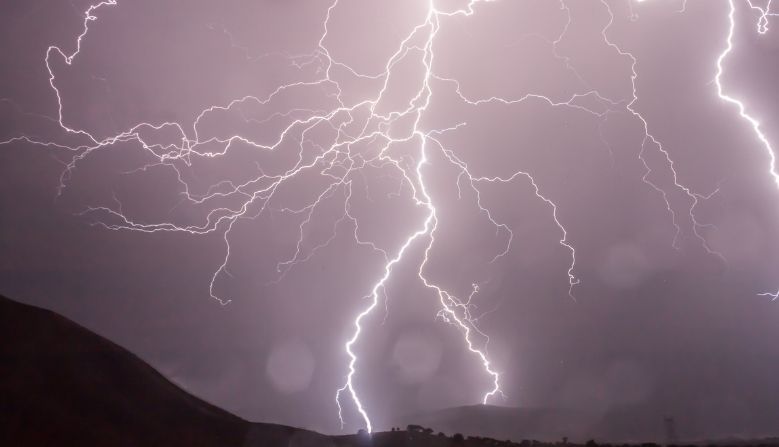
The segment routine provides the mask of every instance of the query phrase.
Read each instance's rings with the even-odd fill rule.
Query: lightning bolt
[[[19,142],[72,152],[60,176],[60,195],[80,162],[94,152],[121,143],[136,143],[153,161],[125,174],[161,168],[172,170],[181,189],[182,203],[207,208],[206,217],[196,222],[140,221],[125,213],[121,201],[114,193],[112,205],[89,206],[79,213],[93,224],[115,231],[180,232],[196,235],[221,234],[225,253],[209,282],[209,295],[223,305],[230,301],[217,293],[217,281],[223,274],[229,277],[233,231],[237,224],[272,212],[300,218],[294,251],[276,264],[277,283],[294,267],[306,262],[347,228],[357,246],[366,248],[383,263],[382,273],[362,300],[367,303],[354,317],[352,336],[343,344],[348,361],[345,383],[334,393],[340,424],[344,427],[343,400],[348,396],[369,433],[374,427],[355,384],[359,359],[357,348],[367,320],[382,300],[387,304],[386,285],[399,263],[416,263],[418,280],[437,298],[440,306],[436,316],[460,332],[465,348],[477,359],[492,385],[481,397],[484,404],[502,393],[499,371],[488,358],[489,337],[478,325],[479,316],[472,314],[479,285],[474,283],[470,294],[463,299],[426,275],[441,220],[426,174],[442,162],[458,171],[456,186],[461,197],[463,186],[474,194],[476,209],[506,241],[490,262],[497,262],[513,249],[514,232],[481,202],[482,185],[522,182],[550,209],[551,221],[560,233],[559,244],[571,254],[566,273],[569,297],[575,301],[574,288],[580,281],[576,274],[576,251],[555,201],[543,193],[544,189],[530,171],[521,170],[502,176],[477,172],[451,148],[447,148],[440,136],[460,130],[468,123],[437,129],[424,129],[421,122],[431,103],[435,87],[454,93],[461,102],[474,110],[489,103],[509,107],[528,102],[546,107],[560,107],[604,121],[613,113],[626,113],[641,123],[644,133],[638,158],[646,169],[641,180],[661,196],[676,231],[671,245],[678,249],[685,225],[708,253],[722,258],[699,232],[709,224],[697,221],[695,208],[718,191],[698,193],[679,180],[670,152],[651,132],[649,123],[637,108],[638,59],[608,38],[615,17],[607,0],[599,0],[610,19],[601,31],[604,44],[630,62],[632,93],[630,98],[609,98],[589,86],[567,57],[559,54],[558,47],[568,31],[572,19],[567,0],[557,2],[568,19],[557,39],[549,41],[554,57],[579,80],[581,90],[565,98],[532,93],[516,98],[496,96],[485,98],[471,97],[457,79],[436,72],[434,45],[444,20],[475,15],[478,4],[496,0],[471,0],[463,7],[445,11],[432,0],[427,0],[425,17],[404,37],[379,73],[363,73],[332,56],[327,45],[332,14],[341,2],[334,0],[327,8],[315,51],[301,55],[260,55],[286,58],[297,70],[314,70],[318,78],[282,84],[265,97],[247,96],[203,109],[189,126],[176,122],[140,123],[105,139],[66,123],[63,101],[51,62],[55,57],[72,66],[98,10],[117,5],[117,0],[108,0],[88,6],[72,52],[50,45],[44,59],[57,105],[57,123],[66,135],[79,139],[78,145],[49,141],[25,135],[12,137],[0,144]],[[359,219],[352,211],[356,180],[369,174],[368,167],[398,180],[397,196],[407,195],[424,216],[398,247],[387,247],[363,237]],[[240,145],[266,154],[286,150],[292,144],[296,150],[296,161],[279,172],[268,172],[258,163],[256,176],[240,181],[222,180],[199,192],[186,174],[196,160],[218,159]],[[210,117],[233,112],[248,124],[261,125],[284,120],[284,124],[269,143],[244,135],[211,135],[204,129]],[[726,94],[721,83],[724,61],[733,49],[735,0],[730,0],[728,44],[717,61],[716,86],[720,99],[737,106],[740,116],[750,124],[770,156],[770,172],[779,186],[775,155],[757,120],[747,113],[744,103]],[[399,109],[384,112],[385,100],[391,91],[390,81],[402,61],[417,58],[423,69],[413,97]],[[278,205],[279,191],[295,180],[314,173],[328,182],[303,206]],[[326,103],[317,107],[294,107],[259,120],[246,115],[244,107],[275,107],[275,100],[292,91],[309,92]],[[338,202],[340,216],[333,221],[327,238],[308,245],[307,228],[317,222],[317,213],[330,201]],[[349,99],[347,81],[339,80],[336,71],[358,81],[379,82],[376,90],[357,99]],[[751,9],[758,11],[757,33],[767,33],[772,12],[770,0],[764,8],[747,1]],[[654,169],[665,168],[672,174],[672,185],[666,187],[651,180]],[[227,30],[210,24],[208,28],[228,35],[231,46],[252,57]],[[159,144],[148,136],[172,131],[178,141]],[[647,151],[657,151],[665,162],[663,167],[651,166],[646,157]],[[673,206],[669,194],[676,192],[687,198],[682,211]],[[581,104],[588,97],[604,107],[597,110]],[[421,245],[421,259],[412,257],[414,245]],[[412,153],[401,153],[404,147],[413,147]],[[433,161],[432,154],[440,155],[442,161]],[[779,292],[763,295],[779,298]]]
[[[770,141],[762,130],[759,120],[747,112],[747,105],[741,100],[727,93],[722,82],[722,77],[725,71],[724,64],[729,55],[733,52],[734,46],[733,42],[736,26],[736,20],[735,16],[737,11],[736,0],[728,0],[728,28],[725,39],[725,47],[716,59],[716,70],[714,81],[718,97],[726,103],[735,106],[739,117],[750,126],[756,138],[760,142],[768,157],[767,171],[779,189],[779,175],[776,156]],[[772,0],[767,0],[764,6],[760,6],[751,0],[744,0],[747,6],[758,13],[758,18],[756,22],[756,32],[761,35],[766,34],[769,30],[770,19],[779,15],[771,10]],[[696,221],[693,212],[700,200],[706,200],[718,192],[718,189],[707,195],[695,194],[688,188],[678,183],[676,173],[674,169],[674,181],[675,185],[685,191],[693,200],[693,204],[689,211],[695,229],[706,226]],[[673,167],[673,162],[668,153],[649,133],[646,121],[641,117],[647,131],[647,137],[656,143]],[[774,300],[779,299],[779,291],[758,293],[758,296],[767,296]],[[722,255],[711,250],[701,235],[695,230],[695,235],[701,240],[707,250],[723,259]],[[633,56],[628,54],[633,60],[633,76],[634,82],[637,75],[635,69],[636,60]],[[683,0],[680,12],[686,12],[687,0]],[[637,100],[634,87],[634,102]],[[636,0],[643,3],[648,0]]]
[[[441,16],[457,14],[469,15],[473,13],[474,0],[468,4],[467,8],[454,13],[446,14],[436,9],[432,0],[428,4],[427,15],[423,24],[417,26],[403,41],[400,47],[387,64],[386,70],[388,74],[392,64],[398,56],[405,53],[406,46],[418,32],[427,29],[427,37],[424,44],[422,60],[425,70],[420,89],[412,100],[409,109],[401,113],[400,117],[407,113],[413,113],[414,119],[411,135],[420,141],[419,159],[414,174],[416,182],[411,181],[416,205],[425,207],[428,212],[422,228],[410,236],[401,247],[396,257],[386,264],[384,276],[374,285],[370,298],[370,305],[357,316],[354,323],[355,329],[353,337],[344,345],[350,358],[349,369],[345,385],[336,392],[339,418],[343,427],[344,423],[340,401],[341,393],[348,390],[353,401],[366,426],[368,432],[372,432],[372,423],[355,389],[353,380],[356,372],[357,356],[353,350],[362,330],[361,321],[378,305],[379,293],[389,278],[394,265],[401,261],[409,246],[417,239],[423,236],[428,236],[424,259],[420,265],[418,275],[423,284],[437,293],[442,309],[438,314],[447,322],[453,324],[462,331],[468,350],[478,356],[485,370],[493,379],[493,388],[484,395],[482,402],[486,403],[489,398],[500,391],[499,374],[493,370],[484,350],[475,346],[471,336],[473,331],[478,331],[467,310],[459,315],[455,309],[468,307],[441,287],[429,281],[424,275],[424,269],[435,240],[434,236],[438,223],[438,219],[435,206],[428,192],[423,171],[424,166],[428,162],[427,149],[430,134],[420,130],[419,123],[424,111],[428,108],[432,94],[430,83],[433,78],[432,70],[434,55],[432,49],[434,39],[440,27]],[[382,92],[386,91],[387,75]]]
[[[644,136],[638,157],[646,170],[641,180],[661,195],[676,231],[672,243],[673,248],[679,249],[679,239],[682,233],[682,228],[678,221],[677,212],[672,205],[669,196],[669,191],[650,179],[653,170],[645,157],[646,152],[649,148],[653,148],[661,154],[672,174],[673,186],[687,197],[690,204],[686,209],[686,213],[692,228],[692,233],[709,255],[715,255],[724,262],[724,257],[709,246],[707,241],[701,234],[699,230],[710,225],[698,221],[694,212],[699,203],[710,198],[719,191],[715,189],[707,194],[694,192],[691,188],[680,182],[672,157],[661,141],[652,134],[647,119],[634,107],[639,100],[636,82],[639,76],[637,71],[638,59],[630,52],[625,50],[609,39],[608,33],[614,22],[615,17],[607,0],[600,0],[607,11],[609,16],[609,21],[601,32],[604,42],[615,50],[620,55],[630,59],[632,96],[626,108],[629,113],[639,120],[643,128]],[[647,0],[637,0],[642,2]]]
[[[722,81],[725,60],[732,53],[734,45],[733,41],[736,25],[736,5],[735,0],[728,0],[729,8],[728,19],[729,25],[726,40],[726,46],[717,59],[716,65],[717,69],[714,81],[719,98],[729,104],[734,105],[740,118],[744,120],[752,129],[755,136],[764,149],[768,157],[768,172],[779,189],[779,172],[777,172],[777,161],[775,152],[769,140],[762,130],[760,122],[747,112],[747,107],[744,102],[725,92]],[[751,9],[758,11],[760,15],[756,25],[758,34],[766,34],[769,29],[769,18],[779,14],[771,12],[771,0],[767,2],[764,8],[757,6],[750,0],[745,1]],[[779,291],[758,293],[759,296],[768,296],[775,300],[779,297]]]
[[[764,7],[754,4],[752,0],[745,0],[751,9],[758,11],[759,17],[756,23],[756,31],[760,34],[766,34],[769,30],[769,21],[771,17],[779,16],[779,13],[771,12],[771,5],[774,0],[767,0],[767,1]],[[725,51],[725,55],[732,49],[732,35],[735,24],[734,19],[735,7],[733,0],[729,0],[731,11],[729,15],[730,21],[729,39],[728,40],[731,44],[729,48]]]

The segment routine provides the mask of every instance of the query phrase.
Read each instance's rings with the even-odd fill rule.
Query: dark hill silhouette
[[[662,414],[658,414],[639,406],[623,406],[607,412],[593,412],[548,408],[524,408],[483,405],[471,405],[409,415],[395,420],[393,424],[402,425],[412,422],[447,432],[458,431],[464,434],[487,436],[499,439],[534,439],[544,441],[559,441],[564,437],[581,442],[591,439],[595,439],[613,442],[636,442],[661,441],[664,437],[662,421]]]
[[[426,426],[434,427],[445,432],[457,431],[467,435],[487,436],[499,439],[534,439],[548,441],[558,441],[566,436],[577,440],[581,437],[579,432],[583,431],[581,415],[570,411],[559,411],[548,409],[533,409],[484,405],[470,405],[408,415],[400,418],[396,421],[397,425],[405,426],[410,421]]]
[[[50,311],[14,302],[0,295],[0,443],[1,447],[103,447],[458,447],[558,447],[562,445],[528,441],[538,434],[530,428],[541,428],[545,434],[568,430],[582,419],[580,415],[546,411],[482,406],[464,407],[416,416],[408,429],[380,433],[337,436],[326,436],[310,431],[279,425],[248,422],[189,394],[169,381],[142,360],[119,346]],[[727,444],[776,446],[776,438],[759,442],[731,442]],[[591,442],[587,446],[566,443],[563,447],[593,447],[598,445]],[[502,432],[507,426],[515,431]],[[658,447],[652,443],[644,447]]]
[[[592,439],[602,442],[640,444],[648,442],[665,442],[666,436],[664,422],[665,415],[649,405],[623,405],[600,411],[596,409],[575,410],[555,408],[525,408],[478,405],[456,407],[417,413],[394,418],[390,424],[400,426],[411,423],[418,424],[448,433],[459,432],[465,435],[485,436],[497,439],[521,440],[525,439],[549,442],[559,442],[565,437],[572,441],[583,442]],[[680,441],[691,441],[704,445],[713,444],[726,445],[737,444],[736,438],[712,441],[705,432],[692,432],[687,430]],[[777,438],[755,439],[745,438],[737,441],[746,444],[758,444],[775,445]]]
[[[0,446],[167,446],[254,446],[327,445],[325,436],[311,432],[273,424],[252,424],[189,394],[172,383],[136,356],[117,345],[50,311],[18,303],[0,295],[0,438]]]

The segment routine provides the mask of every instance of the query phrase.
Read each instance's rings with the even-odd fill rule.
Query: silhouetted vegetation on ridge
[[[559,442],[542,442],[534,440],[502,440],[456,433],[449,435],[424,426],[411,424],[404,429],[396,427],[389,431],[370,434],[364,431],[351,435],[327,436],[306,430],[274,424],[251,423],[192,396],[172,383],[136,356],[117,345],[52,312],[14,302],[0,295],[0,338],[11,342],[0,345],[0,446],[161,447],[422,447],[661,447],[657,444],[600,444],[592,439],[583,444],[569,443],[565,437]],[[729,441],[665,447],[779,447],[779,438],[754,441]]]
[[[571,443],[565,439],[558,442],[544,442],[536,440],[498,440],[487,437],[473,436],[464,436],[459,433],[449,436],[440,432],[433,434],[435,430],[417,425],[409,425],[406,430],[394,429],[388,432],[380,432],[369,434],[362,432],[357,435],[337,436],[332,438],[336,447],[420,447],[424,446],[435,447],[727,447],[731,446],[746,447],[774,447],[779,446],[779,439],[773,438],[749,441],[700,443],[690,444],[675,444],[663,445],[655,443],[635,443],[631,444],[623,443],[616,444],[608,443],[599,443],[594,440],[589,440],[584,443]]]

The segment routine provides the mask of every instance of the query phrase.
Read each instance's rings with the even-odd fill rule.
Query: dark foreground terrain
[[[169,381],[142,360],[119,346],[52,312],[18,303],[0,296],[0,426],[0,446],[113,446],[168,446],[310,446],[327,445],[327,437],[312,432],[278,425],[250,423],[189,394]]]
[[[514,442],[439,433],[420,427],[408,427],[398,431],[344,436],[326,436],[310,431],[272,424],[251,423],[194,397],[170,382],[139,358],[113,343],[52,312],[14,302],[0,295],[0,441],[0,446],[105,446],[116,447],[131,446],[276,447],[441,446],[502,446],[543,447],[555,445],[526,440]],[[779,439],[738,445],[779,445]]]

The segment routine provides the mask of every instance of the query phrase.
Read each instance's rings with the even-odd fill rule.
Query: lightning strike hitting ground
[[[146,232],[183,232],[196,235],[220,233],[225,245],[224,256],[210,280],[209,295],[224,305],[230,301],[217,293],[217,279],[230,273],[232,231],[239,222],[272,212],[300,217],[294,251],[276,264],[277,281],[331,243],[345,226],[349,228],[355,244],[369,249],[383,264],[383,272],[363,300],[367,303],[354,317],[352,335],[343,346],[349,361],[344,383],[334,396],[340,422],[344,427],[343,398],[348,396],[369,433],[374,427],[369,414],[369,406],[360,399],[355,381],[359,359],[357,349],[366,319],[386,296],[386,285],[400,262],[416,266],[418,280],[437,297],[441,307],[436,316],[454,327],[462,335],[464,346],[478,360],[492,384],[481,400],[485,404],[501,393],[500,372],[488,359],[489,336],[477,326],[479,317],[472,315],[473,301],[480,288],[475,283],[469,297],[462,299],[425,275],[441,224],[437,204],[429,191],[429,172],[438,169],[430,155],[434,152],[459,173],[456,186],[461,196],[463,186],[474,193],[476,208],[507,241],[491,260],[495,262],[512,251],[513,229],[495,218],[495,213],[482,203],[481,185],[527,182],[531,192],[551,210],[550,219],[559,231],[559,244],[571,254],[567,271],[568,295],[574,300],[574,287],[580,282],[576,275],[576,252],[556,203],[542,192],[544,188],[530,172],[520,170],[504,176],[476,172],[442,141],[441,135],[467,127],[468,123],[440,129],[424,129],[421,124],[436,89],[454,93],[464,105],[475,108],[491,103],[509,107],[522,103],[569,110],[604,121],[610,114],[623,113],[639,121],[644,133],[638,156],[645,170],[641,180],[662,197],[676,232],[671,244],[676,249],[687,225],[693,236],[708,253],[719,257],[698,230],[708,225],[697,220],[694,209],[718,191],[698,194],[679,180],[670,151],[652,134],[646,118],[634,107],[640,98],[636,85],[640,64],[635,56],[610,40],[608,35],[615,18],[608,0],[598,1],[610,18],[601,32],[604,44],[630,62],[632,97],[612,99],[589,87],[567,57],[558,54],[558,46],[568,31],[572,16],[566,0],[559,0],[560,9],[568,19],[557,39],[551,42],[554,57],[581,82],[582,90],[561,99],[533,93],[516,98],[504,97],[474,98],[465,93],[460,81],[436,72],[434,45],[443,21],[477,14],[477,5],[498,0],[472,0],[464,7],[445,11],[432,0],[427,1],[425,18],[404,37],[379,73],[363,73],[332,56],[327,44],[332,12],[341,5],[336,0],[327,8],[316,50],[307,55],[286,56],[296,68],[316,67],[321,78],[280,85],[266,97],[244,96],[226,104],[208,106],[196,116],[191,128],[176,122],[141,122],[114,136],[103,138],[68,124],[52,60],[57,57],[70,66],[81,51],[90,24],[105,7],[118,5],[116,0],[108,0],[90,6],[84,13],[83,27],[71,51],[50,45],[43,59],[49,74],[49,84],[57,102],[57,123],[64,132],[85,140],[75,145],[20,135],[0,143],[20,142],[73,152],[61,175],[59,193],[67,186],[79,163],[95,151],[128,141],[139,145],[154,161],[129,173],[160,167],[174,171],[186,203],[210,207],[203,222],[182,224],[171,221],[142,222],[125,213],[119,199],[114,195],[115,206],[89,206],[80,213],[106,229]],[[362,236],[359,218],[352,212],[354,179],[366,175],[367,167],[392,171],[424,217],[397,247],[387,248]],[[202,124],[215,114],[233,111],[247,104],[274,107],[274,100],[287,92],[315,88],[323,92],[334,102],[325,108],[297,108],[275,112],[270,118],[290,119],[269,145],[239,134],[227,137],[203,136]],[[282,173],[267,173],[258,165],[258,176],[242,182],[222,181],[210,186],[204,194],[194,193],[182,170],[196,159],[210,160],[224,156],[237,144],[270,153],[297,141],[297,161]],[[717,60],[716,86],[719,98],[737,107],[740,117],[749,123],[770,157],[769,171],[779,187],[775,154],[758,121],[747,113],[745,103],[725,93],[721,80],[726,59],[733,49],[736,0],[728,0],[730,25],[725,48]],[[380,106],[391,90],[390,81],[400,63],[409,59],[420,61],[423,68],[413,97],[401,108],[384,113]],[[312,172],[329,180],[312,201],[302,206],[274,205],[282,186]],[[340,217],[333,222],[328,238],[306,249],[306,228],[315,224],[317,211],[328,201],[340,198]],[[344,82],[336,79],[333,70],[344,70],[355,79],[380,81],[380,87],[357,100],[345,99]],[[769,20],[776,16],[769,1],[763,7],[746,0],[747,7],[759,14],[756,31],[761,34],[769,31]],[[161,144],[144,135],[174,131],[180,144]],[[674,190],[686,196],[683,221],[668,195]],[[671,186],[660,185],[650,178],[657,169],[666,169],[673,178]],[[646,158],[647,151],[657,151],[666,164],[653,167]],[[323,129],[334,132],[333,141],[317,142],[313,134]],[[400,157],[392,150],[403,145],[413,145],[417,153]],[[580,105],[580,99],[590,98],[602,106],[603,112]],[[366,154],[355,148],[363,144],[373,148],[373,154]],[[422,259],[413,257],[415,244],[421,244]],[[237,199],[238,205],[219,205],[221,199]],[[222,29],[236,48],[240,48],[227,29]],[[777,299],[779,292],[763,294]]]

